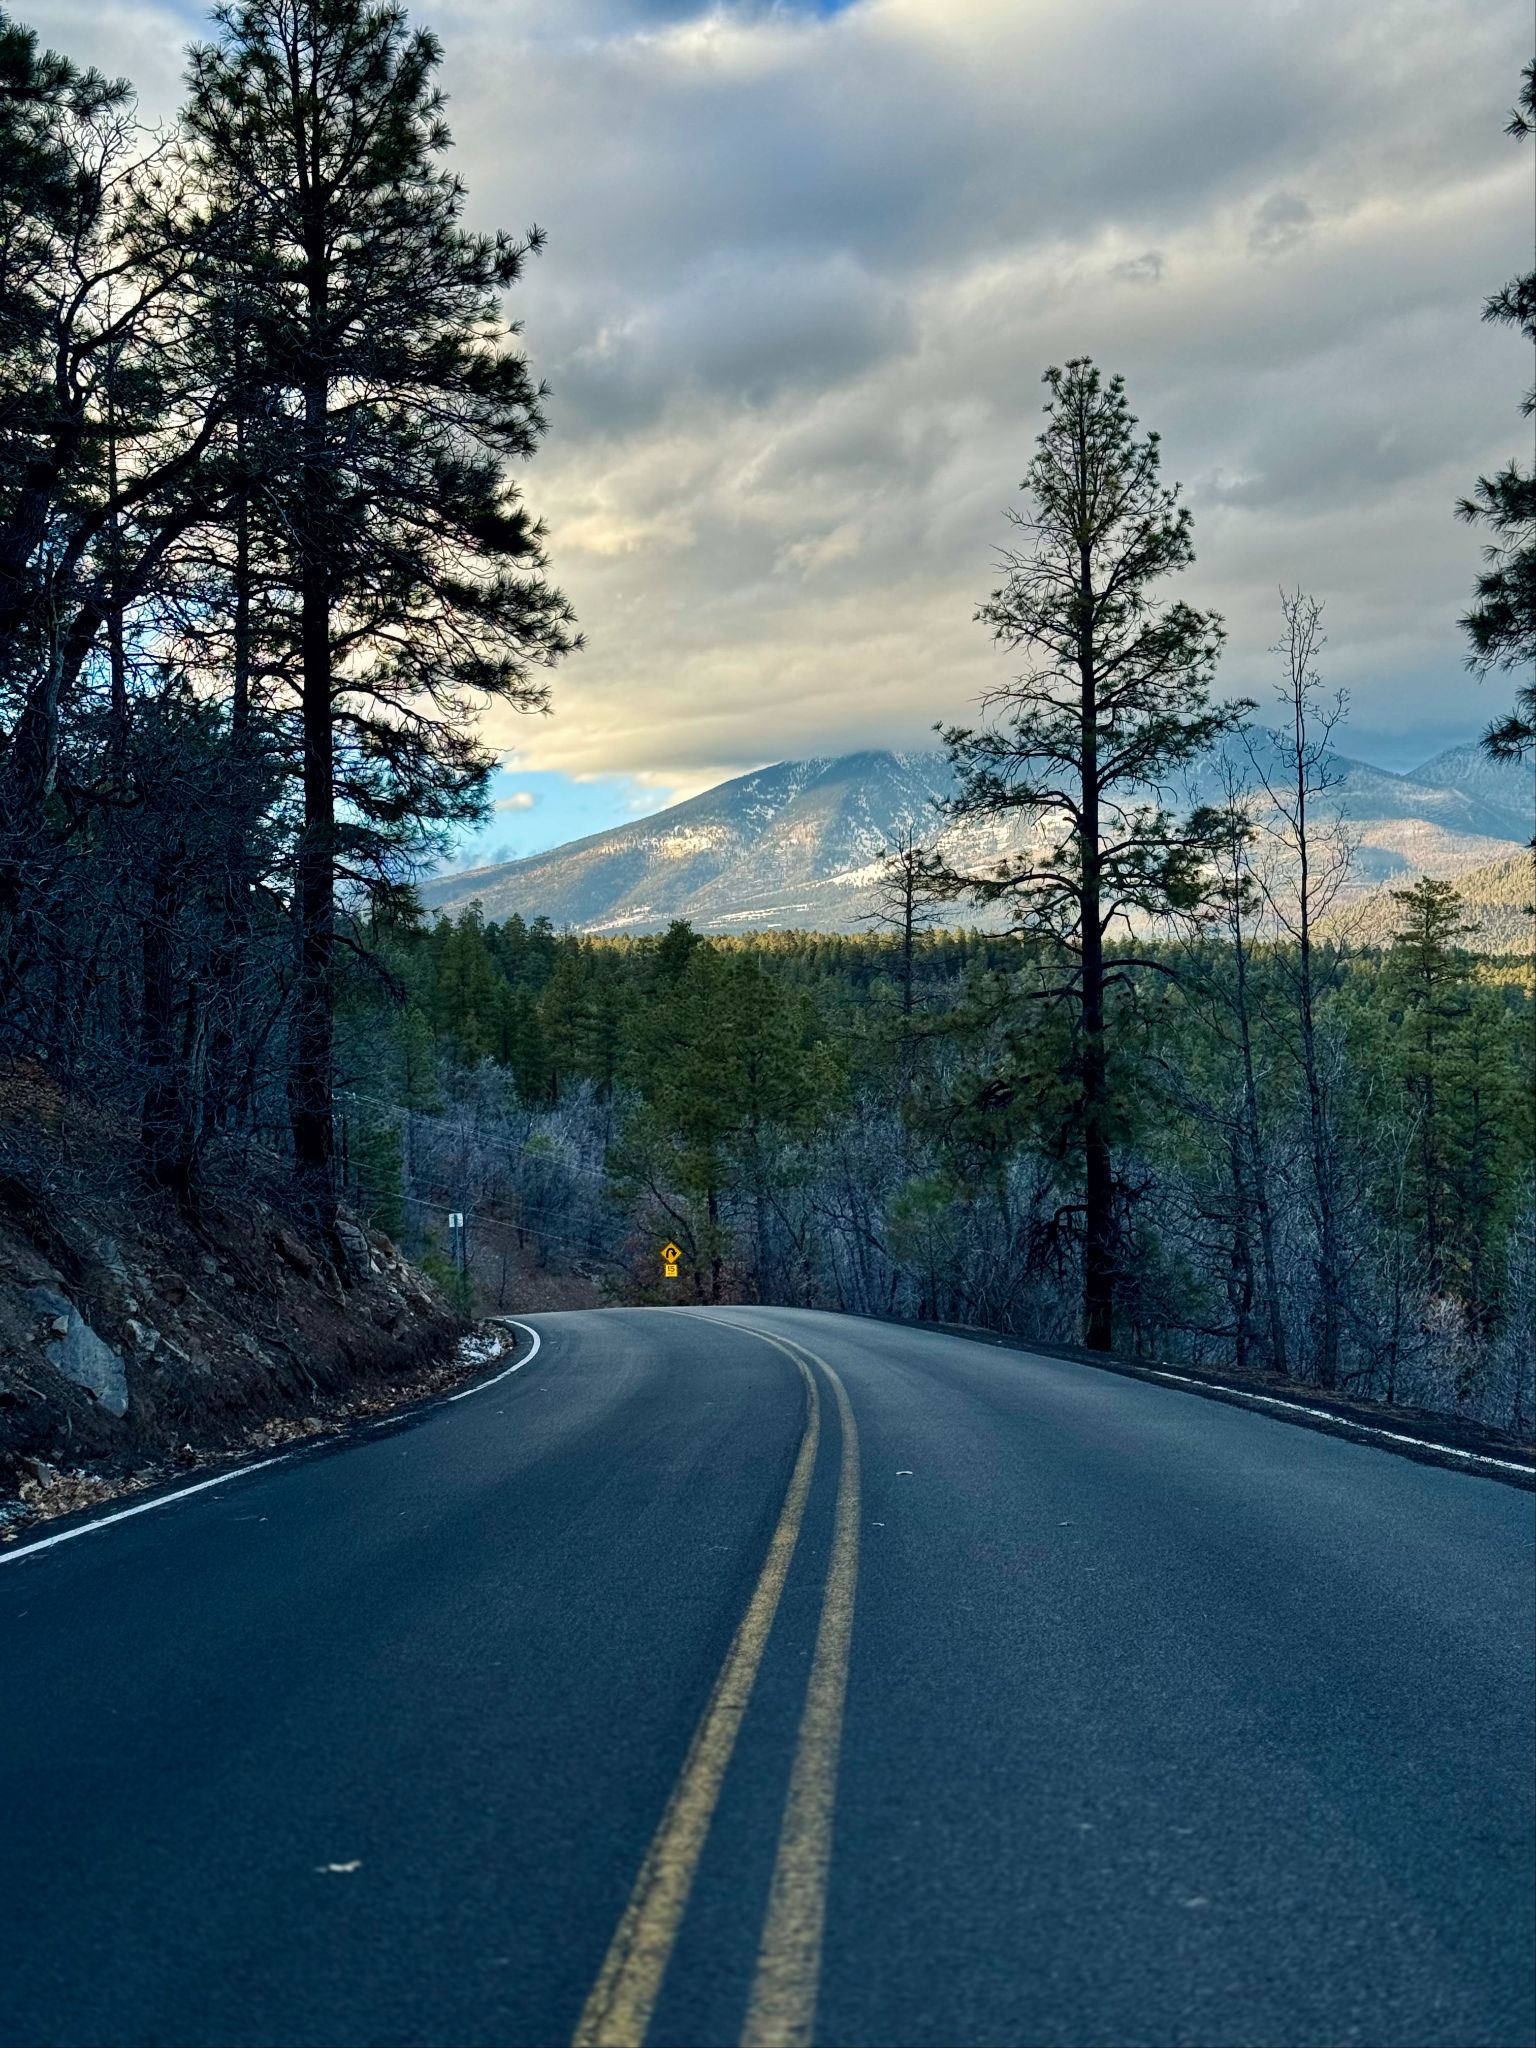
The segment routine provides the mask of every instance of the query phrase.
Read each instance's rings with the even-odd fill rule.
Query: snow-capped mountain
[[[880,752],[781,763],[728,781],[654,815],[524,859],[432,880],[420,892],[428,906],[454,910],[478,899],[487,918],[546,915],[556,924],[591,932],[643,932],[685,917],[701,929],[722,931],[793,927],[838,930],[855,929],[883,850],[905,828],[930,838],[937,826],[932,797],[952,786],[942,755]]]
[[[435,878],[420,889],[428,907],[453,912],[478,901],[487,919],[546,916],[556,925],[591,933],[641,933],[684,917],[701,930],[725,932],[791,927],[835,932],[856,930],[874,905],[873,888],[882,854],[904,829],[945,847],[957,864],[976,871],[1027,844],[1033,828],[1020,819],[946,825],[933,805],[954,783],[941,753],[870,752],[782,763],[738,777],[659,813],[524,859]],[[1452,877],[1507,855],[1532,834],[1531,787],[1518,768],[1506,771],[1469,747],[1449,750],[1407,777],[1339,756],[1332,802],[1350,822],[1360,842],[1357,875],[1367,885],[1425,873]],[[1191,796],[1210,801],[1221,780],[1214,767],[1198,777]],[[977,922],[977,911],[961,904],[950,913],[956,921]]]

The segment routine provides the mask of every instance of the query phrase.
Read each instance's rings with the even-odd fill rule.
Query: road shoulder
[[[995,1348],[1060,1359],[1239,1406],[1299,1426],[1376,1447],[1421,1462],[1468,1473],[1529,1491],[1536,1491],[1536,1444],[1476,1423],[1415,1408],[1390,1405],[1267,1375],[1220,1372],[1182,1364],[1165,1364],[1003,1334],[970,1325],[913,1321],[892,1316],[855,1314],[857,1320],[943,1334]]]

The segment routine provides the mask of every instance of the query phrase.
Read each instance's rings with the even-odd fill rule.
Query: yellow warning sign
[[[678,1276],[678,1262],[682,1255],[679,1246],[670,1241],[661,1248],[661,1256],[664,1266],[664,1277],[674,1278]]]

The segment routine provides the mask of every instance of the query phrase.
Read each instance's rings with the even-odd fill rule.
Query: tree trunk
[[[719,1218],[718,1190],[712,1183],[707,1192],[707,1211],[710,1233],[710,1300],[717,1305],[721,1300],[722,1272],[722,1261],[719,1250],[718,1226]]]
[[[251,812],[252,755],[250,683],[252,660],[249,505],[243,491],[236,506],[230,750],[232,793],[222,872],[214,884],[218,936],[208,972],[210,1032],[205,1118],[209,1130],[231,1118],[237,1090],[236,1082],[240,969],[249,952],[252,875],[248,839]],[[237,422],[237,448],[244,437]]]
[[[1300,1015],[1304,1075],[1307,1094],[1309,1145],[1318,1240],[1316,1265],[1319,1299],[1316,1375],[1319,1386],[1332,1389],[1338,1382],[1343,1300],[1342,1267],[1338,1237],[1336,1165],[1332,1127],[1318,1057],[1311,944],[1304,878],[1301,916]]]
[[[301,665],[304,820],[297,853],[298,970],[289,1083],[290,1121],[300,1202],[312,1223],[327,1230],[334,1222],[336,1205],[332,1135],[335,812],[329,548],[324,470],[327,398],[324,383],[313,383],[305,393],[306,460],[302,497],[301,565]],[[323,300],[323,287],[312,287],[312,303]]]
[[[140,1149],[148,1182],[186,1201],[191,1192],[194,1166],[193,1124],[176,1050],[175,1017],[178,986],[174,954],[174,937],[178,894],[174,871],[181,855],[179,849],[163,854],[154,865],[143,931],[140,1055],[146,1077],[140,1123]]]
[[[1324,1388],[1333,1388],[1338,1382],[1342,1308],[1342,1264],[1339,1251],[1336,1188],[1337,1167],[1331,1122],[1318,1058],[1315,1007],[1316,999],[1312,933],[1313,914],[1308,809],[1307,745],[1304,702],[1299,692],[1295,699],[1293,749],[1296,777],[1295,833],[1299,867],[1297,939],[1299,956],[1297,989],[1317,1241],[1316,1271],[1319,1299],[1316,1380]]]
[[[1105,1128],[1109,1108],[1102,984],[1095,1003],[1084,1000],[1085,1049],[1083,1062],[1084,1104],[1085,1222],[1083,1319],[1085,1347],[1108,1352],[1113,1346],[1114,1276],[1114,1189],[1112,1155]]]
[[[1260,1251],[1270,1369],[1279,1375],[1288,1376],[1287,1348],[1275,1253],[1273,1210],[1269,1190],[1269,1164],[1261,1124],[1253,1051],[1248,984],[1248,954],[1239,911],[1234,916],[1233,937],[1237,1017],[1242,1064],[1244,1133]]]
[[[1081,1064],[1085,1206],[1083,1293],[1084,1344],[1091,1350],[1109,1351],[1113,1345],[1114,1281],[1114,1183],[1109,1131],[1109,1090],[1100,876],[1100,805],[1095,657],[1091,625],[1093,597],[1091,551],[1085,544],[1079,549],[1081,620],[1078,661],[1081,685],[1081,1023],[1083,1042]]]

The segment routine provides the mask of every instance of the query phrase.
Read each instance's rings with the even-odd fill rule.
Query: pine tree
[[[39,47],[34,33],[0,12],[0,686],[30,704],[27,671],[46,671],[46,648],[39,644],[56,564],[44,552],[63,484],[80,468],[92,429],[100,302],[92,288],[111,207],[105,180],[124,155],[123,135],[131,114],[131,88]],[[30,731],[23,716],[7,747],[8,795],[14,802],[23,775],[17,752],[46,743],[46,730]],[[27,779],[46,782],[51,763],[46,755],[25,765]]]
[[[811,1016],[805,999],[766,973],[756,958],[703,943],[685,924],[674,924],[652,953],[654,996],[636,1015],[629,1076],[641,1100],[614,1149],[611,1165],[633,1187],[644,1190],[677,1226],[701,1296],[721,1300],[726,1259],[734,1242],[728,1210],[732,1197],[745,1196],[750,1208],[754,1293],[764,1296],[769,1207],[786,1138],[812,1129],[831,1099],[836,1082],[827,1059],[810,1045]]]
[[[1453,1292],[1464,1301],[1479,1325],[1486,1327],[1498,1302],[1501,1248],[1513,1220],[1521,1164],[1516,1019],[1492,990],[1477,987],[1474,961],[1461,942],[1477,928],[1463,917],[1464,902],[1452,883],[1425,877],[1411,889],[1391,892],[1403,915],[1390,951],[1388,989],[1398,1013],[1394,1064],[1414,1116],[1409,1214],[1418,1230],[1422,1275],[1431,1293]]]
[[[230,226],[222,256],[253,316],[245,333],[253,379],[272,392],[283,458],[271,488],[288,539],[286,632],[295,668],[302,819],[294,881],[299,966],[289,1065],[289,1123],[304,1206],[322,1224],[334,1213],[331,1124],[337,884],[388,873],[391,854],[430,846],[434,831],[476,813],[491,764],[468,722],[477,695],[534,708],[546,693],[535,672],[573,647],[569,607],[545,579],[541,529],[523,507],[504,465],[532,454],[543,428],[539,396],[500,305],[540,237],[477,236],[463,228],[464,188],[442,161],[451,141],[435,79],[441,49],[397,7],[359,0],[240,0],[215,10],[220,39],[192,51],[186,123],[212,210]]]
[[[904,1061],[910,1049],[910,1023],[914,1006],[916,948],[919,937],[932,925],[943,890],[940,861],[909,825],[898,832],[883,854],[874,888],[876,905],[863,919],[864,924],[896,933],[899,949],[899,982],[903,1033],[902,1044]]]
[[[587,1071],[595,1018],[593,991],[587,960],[578,942],[570,940],[563,943],[555,969],[544,991],[539,1006],[540,1023],[550,1066],[550,1100],[558,1100],[563,1090]]]
[[[39,49],[33,35],[0,12],[0,991],[12,995],[59,928],[55,850],[108,810],[143,801],[127,764],[131,621],[136,608],[163,602],[168,565],[183,537],[216,509],[223,491],[211,459],[225,415],[225,398],[195,345],[196,226],[173,160],[146,148],[128,86]],[[109,657],[105,692],[89,670],[105,638]],[[62,822],[49,810],[62,802],[71,815]]]
[[[1198,908],[1208,890],[1207,863],[1217,825],[1202,811],[1179,820],[1164,800],[1169,781],[1237,723],[1239,708],[1214,708],[1208,698],[1223,631],[1216,614],[1154,599],[1153,586],[1193,562],[1190,514],[1161,479],[1158,437],[1138,439],[1119,376],[1105,383],[1091,361],[1079,358],[1047,372],[1046,423],[1024,484],[1028,508],[1012,516],[1027,545],[1005,557],[1007,577],[977,614],[1003,646],[1029,654],[1028,671],[986,701],[993,719],[981,730],[951,729],[944,736],[961,786],[948,811],[956,818],[1022,812],[1038,825],[1035,848],[983,875],[951,875],[952,884],[1010,908],[1013,930],[1038,945],[1057,970],[1040,989],[1042,999],[1066,1006],[1075,1024],[1075,1122],[1083,1185],[1083,1333],[1091,1349],[1112,1347],[1118,1258],[1113,1150],[1117,1111],[1112,1089],[1113,997],[1146,962],[1113,955],[1110,941],[1144,921]]]

